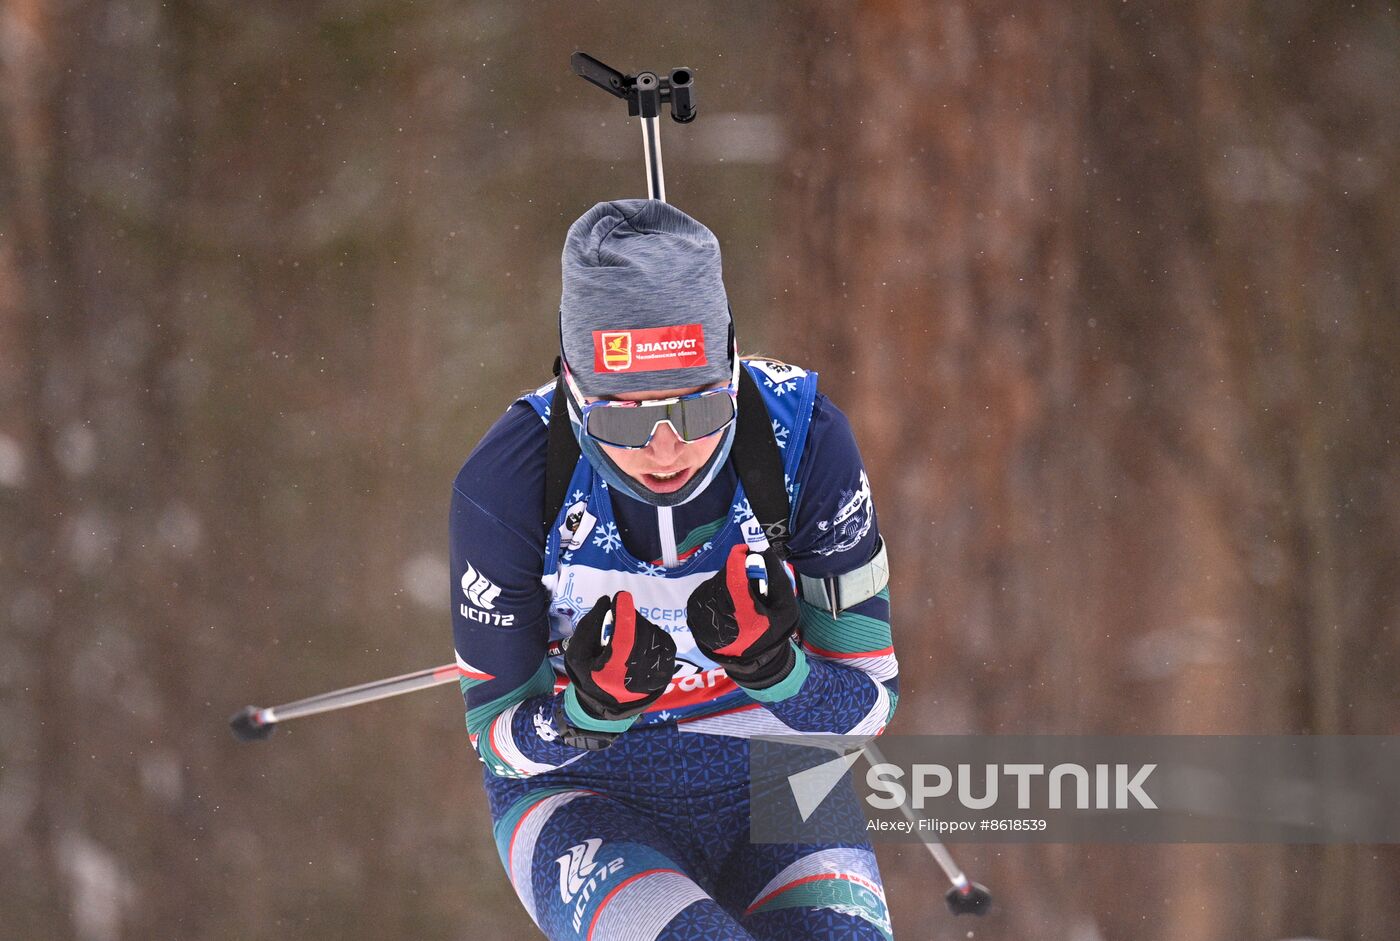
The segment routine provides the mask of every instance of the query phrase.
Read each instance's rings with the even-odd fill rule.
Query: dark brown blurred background
[[[546,377],[555,341],[559,249],[568,223],[596,200],[644,193],[637,124],[567,70],[575,47],[624,68],[695,68],[701,119],[662,128],[669,197],[718,233],[743,344],[809,364],[856,424],[895,561],[896,636],[905,689],[893,732],[1285,732],[1400,734],[1400,16],[1392,3],[1235,0],[610,4],[269,0],[0,0],[0,916],[3,938],[501,938],[534,936],[497,859],[453,687],[296,724],[258,748],[236,746],[223,725],[232,711],[450,660],[445,503],[453,472],[514,393]],[[971,926],[943,914],[937,872],[917,846],[880,848],[898,937],[1005,939],[1393,939],[1400,930],[1400,847],[962,846],[959,861],[998,892],[1001,914]]]

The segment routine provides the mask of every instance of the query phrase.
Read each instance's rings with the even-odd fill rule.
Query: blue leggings
[[[888,941],[892,937],[878,869],[870,844],[761,844],[749,842],[748,742],[742,739],[680,732],[670,725],[631,730],[605,751],[590,754],[564,768],[521,781],[485,776],[497,844],[510,880],[527,911],[547,937],[556,941],[681,941],[837,939]],[[822,812],[860,814],[854,792],[845,786],[826,799]]]

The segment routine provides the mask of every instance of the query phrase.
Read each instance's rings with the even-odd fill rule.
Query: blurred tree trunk
[[[205,809],[180,783],[201,752],[190,703],[198,695],[196,646],[188,637],[202,578],[190,560],[201,538],[184,472],[178,380],[183,337],[177,312],[186,232],[183,216],[188,187],[189,100],[175,77],[187,72],[187,5],[171,4],[154,54],[140,56],[105,37],[100,5],[7,4],[6,109],[13,184],[7,202],[13,249],[12,311],[20,379],[10,391],[22,405],[14,431],[32,460],[16,502],[14,583],[6,586],[24,645],[12,662],[32,697],[11,712],[28,741],[6,742],[6,774],[35,800],[23,854],[43,867],[34,905],[4,907],[33,921],[29,936],[115,937],[125,925],[150,936],[161,923],[197,937],[207,909],[207,889],[191,866],[168,866],[201,840]]]
[[[1342,7],[1213,1],[1106,4],[905,1],[823,5],[810,9],[791,84],[794,145],[784,186],[787,245],[778,247],[781,319],[802,325],[797,342],[856,425],[895,560],[894,592],[904,695],[894,731],[1170,733],[1249,732],[1395,733],[1400,466],[1394,435],[1400,392],[1399,144],[1393,99],[1400,49],[1395,12],[1381,3]],[[978,937],[1223,939],[1312,934],[1327,938],[1388,938],[1400,909],[1380,888],[1397,877],[1395,852],[1368,848],[1022,847],[959,855],[1006,899],[1006,922],[978,927]],[[898,928],[932,908],[906,849],[891,881]]]

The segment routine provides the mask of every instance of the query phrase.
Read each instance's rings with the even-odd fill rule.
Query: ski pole
[[[272,707],[247,706],[229,719],[235,738],[243,742],[260,741],[269,737],[279,722],[325,713],[437,686],[456,681],[466,674],[456,662],[328,692]],[[546,653],[551,658],[562,654],[568,644],[563,639],[549,642]]]
[[[981,884],[970,881],[954,860],[944,844],[934,835],[922,841],[953,887],[945,894],[945,900],[951,912],[955,915],[970,914],[980,916],[985,915],[990,907],[992,898],[988,889]],[[870,765],[887,763],[885,758],[872,739],[862,747],[862,753]],[[919,820],[906,800],[900,803],[900,809],[906,818],[917,827]]]
[[[249,705],[229,719],[234,737],[243,742],[260,741],[269,737],[279,722],[329,712],[441,685],[458,680],[464,674],[455,662],[398,676],[366,683],[305,698],[281,705],[263,708]]]

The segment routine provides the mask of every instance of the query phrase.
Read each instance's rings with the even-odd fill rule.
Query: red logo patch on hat
[[[675,369],[707,365],[702,325],[694,323],[674,326],[613,331],[594,331],[595,359],[594,372],[639,372]]]
[[[628,371],[632,364],[632,335],[630,331],[598,331],[594,333],[596,343],[600,349],[600,364],[595,361],[595,371]]]

